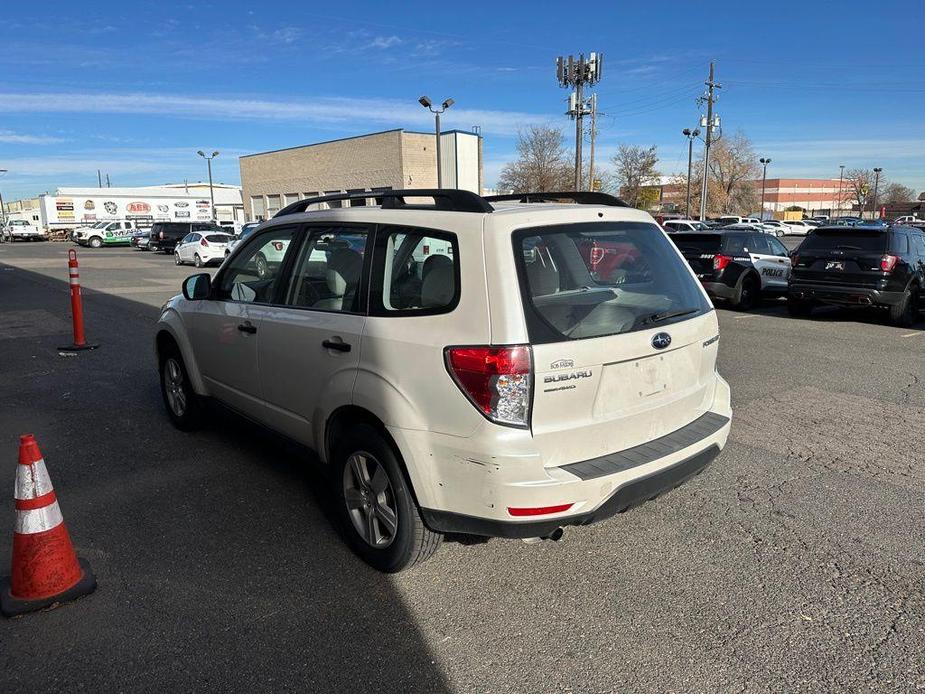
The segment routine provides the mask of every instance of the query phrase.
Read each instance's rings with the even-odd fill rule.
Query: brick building
[[[250,220],[270,218],[281,208],[300,199],[330,193],[409,188],[437,188],[435,135],[396,129],[387,131],[239,157],[246,217]],[[482,184],[482,140],[479,135],[460,131],[441,132],[441,154],[444,187],[465,189],[480,192]]]

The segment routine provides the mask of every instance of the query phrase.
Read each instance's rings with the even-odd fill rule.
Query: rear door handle
[[[322,342],[322,346],[329,349],[346,353],[351,351],[351,344],[340,341],[329,340],[325,340]]]
[[[237,328],[239,331],[248,334],[254,334],[257,332],[257,328],[247,321],[238,325]]]

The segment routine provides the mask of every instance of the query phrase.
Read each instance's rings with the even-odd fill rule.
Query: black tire
[[[345,430],[343,442],[338,445],[333,459],[332,476],[338,513],[344,528],[344,532],[353,551],[371,566],[382,572],[396,573],[429,559],[436,551],[442,540],[442,535],[430,531],[424,524],[398,457],[387,440],[370,425],[358,424]],[[373,517],[373,533],[381,533],[381,546],[373,546],[360,532],[358,527],[363,527]],[[355,462],[368,472],[368,486],[361,490],[357,482]],[[389,533],[389,526],[380,522],[380,509],[387,510],[394,521],[394,530]],[[375,484],[380,470],[387,476],[388,488]],[[348,495],[352,500],[352,508],[348,506]],[[357,502],[365,499],[363,507]],[[356,487],[349,487],[351,479]]]
[[[175,427],[183,431],[193,431],[201,426],[203,415],[203,399],[193,389],[181,355],[176,347],[172,346],[161,354],[160,367],[160,379],[161,392],[168,415]],[[182,399],[183,405],[178,407],[178,399]]]
[[[255,259],[255,263],[257,272],[259,278],[263,279],[267,277],[269,273],[269,266],[267,261],[265,257],[262,253],[258,253]]]
[[[756,277],[751,274],[747,274],[742,280],[738,289],[736,297],[733,303],[733,308],[740,311],[747,312],[756,306],[760,297],[760,283]]]
[[[194,257],[194,266],[197,268],[201,268],[203,264],[201,258],[199,254],[195,254]]]
[[[92,248],[97,249],[102,246],[102,240],[98,237],[93,237],[89,240],[88,245]]]
[[[805,318],[810,317],[815,305],[811,302],[792,298],[788,298],[787,306],[789,314],[794,317],[800,317]]]
[[[899,303],[890,307],[890,321],[894,326],[906,328],[912,327],[918,321],[919,313],[919,288],[914,286],[908,289]]]
[[[174,253],[175,265],[180,266],[184,263],[183,262],[180,257],[178,253]]]

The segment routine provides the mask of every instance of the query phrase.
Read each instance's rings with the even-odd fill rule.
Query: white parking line
[[[925,334],[925,331],[917,331],[919,332],[915,332],[901,335],[902,338],[908,338],[920,336],[920,335]]]
[[[734,319],[736,320],[740,320],[760,317],[759,315],[755,314],[749,314],[751,315],[746,315],[738,316]]]

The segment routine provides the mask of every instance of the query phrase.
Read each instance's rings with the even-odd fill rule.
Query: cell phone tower
[[[583,117],[591,113],[590,103],[584,99],[584,87],[595,84],[600,81],[602,74],[603,54],[592,52],[586,60],[584,54],[579,54],[577,59],[571,55],[567,57],[559,56],[556,61],[558,82],[561,87],[574,89],[569,98],[569,109],[566,113],[576,121],[575,167],[575,191],[582,191],[582,161]]]

